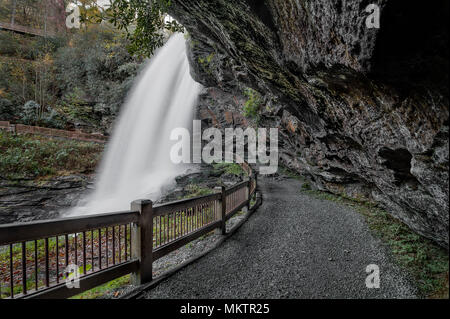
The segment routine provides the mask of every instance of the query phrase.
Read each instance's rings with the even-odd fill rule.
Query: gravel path
[[[387,251],[378,239],[372,237],[362,216],[348,207],[329,201],[321,200],[300,192],[302,182],[292,179],[276,180],[260,178],[259,185],[264,197],[263,204],[239,230],[214,251],[175,274],[145,294],[145,298],[415,298],[415,290],[400,269],[392,263]],[[370,264],[379,265],[381,287],[377,289],[368,289],[365,284],[366,268]]]

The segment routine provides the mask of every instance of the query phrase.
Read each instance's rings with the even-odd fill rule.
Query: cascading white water
[[[122,110],[115,127],[112,138],[107,147],[103,161],[100,167],[99,176],[94,193],[86,199],[84,203],[71,211],[69,215],[76,215],[117,211],[129,209],[131,201],[143,198],[155,199],[160,196],[164,188],[174,184],[174,178],[189,169],[186,165],[172,163],[170,159],[170,150],[173,144],[170,140],[170,134],[173,129],[179,127],[187,128],[191,127],[195,102],[202,86],[195,82],[190,76],[184,38],[183,34],[175,34],[169,40],[152,59],[141,75],[136,81],[135,86],[129,95],[128,101]]]

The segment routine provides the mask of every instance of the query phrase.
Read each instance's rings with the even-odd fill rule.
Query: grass
[[[0,158],[0,176],[9,179],[21,179],[51,177],[59,175],[82,174],[93,173],[101,157],[103,150],[103,145],[93,143],[49,138],[35,135],[18,135],[7,132],[0,131],[0,152],[2,155]]]
[[[288,168],[283,166],[279,166],[278,171],[278,172],[280,175],[284,175],[290,178],[296,179],[299,180],[303,180],[301,176],[296,172]]]
[[[190,194],[188,194],[181,199],[187,199],[202,196],[208,195],[214,193],[214,190],[212,189],[202,187],[196,184],[190,184],[186,186],[186,191]]]
[[[311,194],[315,197],[341,203],[350,206],[365,217],[371,231],[385,243],[390,249],[395,260],[402,268],[407,270],[411,274],[415,281],[420,297],[427,298],[449,298],[449,258],[448,251],[429,240],[417,234],[399,220],[393,217],[383,210],[370,203],[364,203],[347,198],[320,191],[302,190],[305,192]]]
[[[302,183],[301,189],[305,191],[311,190],[311,185],[307,182],[303,182],[305,183]]]
[[[258,123],[259,115],[259,111],[263,102],[261,95],[256,91],[250,88],[246,88],[248,89],[244,90],[244,95],[248,98],[243,107],[244,116],[251,119],[255,119]]]
[[[119,293],[118,289],[122,288],[125,286],[130,284],[130,279],[131,275],[125,275],[125,276],[118,278],[107,283],[84,292],[70,298],[71,299],[95,299],[100,298],[116,290],[117,295]]]
[[[225,173],[237,176],[241,176],[245,175],[245,172],[239,164],[235,163],[227,163],[223,162],[221,163],[217,163],[213,164],[213,166],[214,170],[218,171],[222,171]]]
[[[164,218],[155,220],[153,228],[153,243],[155,248],[179,237],[200,228],[214,220],[212,207],[205,207],[202,212],[184,212],[173,215],[168,215]],[[0,246],[0,299],[10,297],[10,280],[9,276],[10,268],[10,251],[8,246]],[[98,232],[86,232],[86,273],[89,274],[92,268],[98,272],[98,259],[99,239]],[[98,298],[111,291],[129,284],[129,278],[122,277],[78,295],[77,299]],[[18,296],[22,291],[21,281],[22,277],[22,247],[20,243],[12,245],[12,255],[14,279],[14,294]],[[35,252],[34,241],[27,241],[26,246],[27,274],[27,289],[31,290],[36,288],[34,273]],[[42,288],[44,284],[45,250],[45,243],[42,239],[36,241],[38,266],[38,287]],[[49,263],[51,286],[56,282],[56,237],[48,238]],[[59,276],[61,283],[65,280],[64,272],[65,266],[65,236],[58,236]],[[80,274],[84,275],[82,250],[84,240],[82,232],[77,237],[76,245],[78,254],[77,262]],[[75,241],[72,233],[68,238],[69,264],[74,262]],[[111,266],[112,263],[112,228],[108,229],[108,259]],[[105,264],[105,256],[104,251],[106,244],[106,229],[101,229],[103,268]],[[120,254],[124,257],[125,245],[122,241]],[[129,242],[130,232],[127,232],[126,242]],[[116,239],[119,231],[115,226]],[[116,248],[115,255],[117,261],[118,253]],[[90,254],[92,248],[94,256]],[[122,230],[122,240],[124,239]]]
[[[0,246],[0,283],[0,299],[5,298],[10,296],[10,280],[9,276],[10,268],[10,250],[8,246]],[[22,250],[21,243],[12,244],[12,249],[14,276],[14,294],[16,295],[22,292],[22,273],[21,269],[22,265]],[[35,245],[34,241],[26,241],[27,279],[27,289],[31,290],[36,288],[34,268],[35,258]],[[38,268],[38,287],[42,288],[44,284],[45,250],[45,241],[42,239],[36,241]],[[48,238],[49,265],[51,284],[54,284],[56,279],[56,237]],[[90,253],[93,242],[95,252],[98,252],[98,247],[99,241],[98,232],[86,232],[87,256],[86,272],[89,273],[93,266]],[[64,236],[58,236],[59,266],[59,273],[60,283],[65,280],[64,270],[65,266],[64,261],[65,257],[65,240]],[[73,264],[75,256],[74,252],[75,242],[75,238],[73,234],[68,235],[69,253],[69,262]],[[77,264],[79,265],[83,263],[81,249],[83,244],[81,232],[77,237],[77,253],[78,251]],[[108,238],[109,245],[112,245],[112,229],[108,229]],[[101,233],[102,239],[106,238],[106,230],[102,228]],[[80,274],[84,274],[84,267],[80,266],[79,270]],[[112,254],[109,250],[109,259],[111,263]],[[124,254],[124,242],[120,253]],[[128,231],[127,238],[127,243],[131,235]],[[116,237],[119,230],[115,227]],[[105,247],[104,240],[102,246]]]
[[[100,298],[113,291],[117,290],[116,293],[119,294],[119,289],[124,287],[130,284],[130,275],[126,275],[126,276],[118,278],[103,285],[99,286],[75,296],[70,299],[93,299]],[[187,221],[187,224],[191,224],[195,225],[202,220],[199,216],[190,216],[184,215]],[[181,227],[182,223],[181,214],[176,217],[177,222],[175,230],[176,236],[181,236]],[[208,190],[209,189],[204,189],[196,185],[192,185],[193,189],[197,189],[196,193],[191,194],[191,197],[201,196],[198,194]],[[169,215],[166,221],[169,229],[172,229],[175,219]],[[158,240],[158,236],[159,230],[158,225],[160,225],[155,223],[153,233],[156,234],[153,239],[154,243]],[[200,237],[200,241],[214,234],[214,231],[212,231]],[[204,213],[211,217],[212,210],[206,210]],[[194,244],[191,242],[185,245],[190,248]],[[163,242],[167,234],[163,234]]]

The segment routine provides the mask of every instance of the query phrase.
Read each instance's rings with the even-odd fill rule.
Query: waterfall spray
[[[201,89],[201,85],[195,82],[190,75],[184,37],[182,34],[175,34],[168,41],[151,60],[149,64],[138,78],[118,119],[99,170],[99,174],[94,193],[88,197],[76,208],[70,211],[69,215],[76,215],[117,211],[129,209],[131,201],[143,198],[156,199],[161,195],[165,188],[175,184],[175,177],[185,172],[189,167],[185,164],[174,164],[170,159],[170,151],[171,147],[170,134],[173,129],[179,127],[191,128],[196,100]]]

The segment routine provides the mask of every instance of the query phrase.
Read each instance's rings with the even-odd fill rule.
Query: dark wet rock
[[[394,0],[367,1],[363,0],[348,1],[208,0],[181,1],[174,0],[170,13],[189,30],[189,56],[192,76],[206,87],[199,100],[199,113],[205,125],[222,127],[226,125],[255,125],[280,128],[280,159],[284,165],[296,170],[309,179],[316,188],[379,204],[414,230],[448,248],[449,205],[448,166],[448,36],[446,22],[448,18],[448,1],[438,1],[428,4],[416,0],[406,3]],[[259,122],[239,117],[246,99],[243,93],[248,86],[256,90],[262,95]],[[381,29],[366,29],[366,6],[370,3],[379,4],[381,11]]]
[[[154,203],[156,204],[160,204],[181,199],[195,195],[196,192],[202,191],[200,195],[204,195],[205,192],[213,193],[215,188],[222,185],[228,187],[244,180],[244,175],[239,176],[226,172],[224,168],[216,168],[212,165],[208,164],[199,164],[197,171],[187,173],[176,178],[176,186]]]
[[[88,176],[73,176],[65,176],[43,181],[25,180],[10,180],[0,179],[0,224],[16,222],[24,222],[36,220],[49,219],[58,217],[60,213],[75,205],[78,201],[92,186],[92,177]]]
[[[0,179],[0,224],[59,218],[61,214],[72,207],[76,206],[80,199],[84,198],[88,193],[94,189],[94,176],[72,175],[68,176],[56,177],[49,180],[14,180]],[[216,169],[213,165],[201,164],[196,168],[176,178],[176,185],[167,190],[166,194],[154,203],[159,204],[182,199],[199,192],[199,195],[203,195],[207,192],[214,192],[214,188],[221,185],[230,186],[243,180],[244,176],[238,176],[225,172],[225,168]]]

